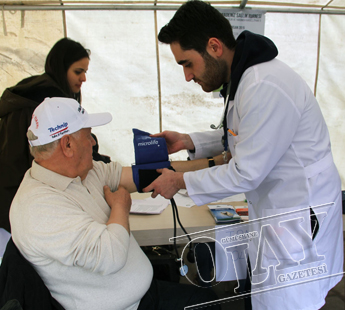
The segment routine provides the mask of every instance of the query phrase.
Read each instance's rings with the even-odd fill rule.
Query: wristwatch
[[[211,167],[215,166],[215,162],[213,157],[207,157],[208,161],[209,168],[210,167]]]

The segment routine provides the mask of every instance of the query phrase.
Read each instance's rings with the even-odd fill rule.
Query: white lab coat
[[[343,259],[343,231],[341,209],[341,185],[339,176],[333,161],[328,130],[317,102],[306,83],[290,68],[279,60],[276,59],[251,67],[245,71],[240,81],[234,100],[230,102],[227,117],[227,125],[237,136],[228,135],[228,143],[232,156],[229,164],[184,174],[184,178],[189,195],[198,206],[240,193],[245,193],[248,202],[250,219],[256,219],[297,209],[306,208],[334,202],[333,206],[327,206],[321,210],[328,213],[324,218],[314,242],[320,255],[324,255],[329,275],[342,273]],[[341,279],[341,275],[334,277],[329,277],[324,280],[252,296],[253,310],[276,309],[288,310],[307,309],[319,309],[323,304],[328,291]],[[211,132],[189,134],[195,145],[195,153],[188,154],[193,159],[219,154],[223,149],[221,142],[222,129]],[[252,266],[255,261],[254,255],[250,254]],[[316,212],[322,212],[318,207]]]

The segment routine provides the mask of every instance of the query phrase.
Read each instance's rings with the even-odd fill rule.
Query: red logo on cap
[[[37,130],[39,126],[39,122],[38,119],[36,115],[33,115],[34,120],[36,124],[36,128]]]

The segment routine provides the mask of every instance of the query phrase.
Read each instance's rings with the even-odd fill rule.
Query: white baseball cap
[[[112,120],[112,116],[109,112],[102,113],[88,114],[86,110],[74,99],[68,98],[52,97],[54,98],[47,98],[39,105],[37,107],[33,113],[30,127],[28,129],[39,139],[33,140],[29,140],[30,146],[35,146],[44,145],[59,139],[66,134],[71,134],[78,131],[83,128],[88,128],[105,125]]]

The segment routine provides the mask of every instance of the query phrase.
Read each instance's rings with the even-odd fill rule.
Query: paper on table
[[[194,201],[189,197],[187,191],[182,189],[183,190],[179,190],[174,196],[174,199],[176,203],[177,206],[190,208],[191,207],[195,205]]]
[[[132,199],[132,204],[131,208],[130,213],[139,214],[159,214],[163,212],[170,202],[166,199],[162,197],[157,197],[154,199],[150,197],[149,197],[145,199]]]

